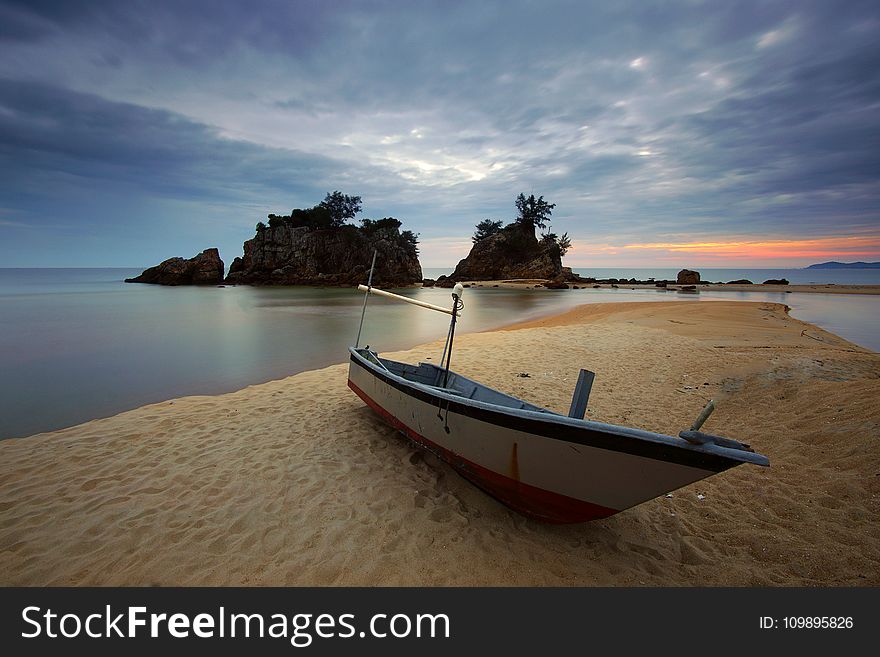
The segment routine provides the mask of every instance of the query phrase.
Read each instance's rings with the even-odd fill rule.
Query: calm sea
[[[122,283],[123,278],[141,273],[139,269],[0,269],[0,437],[7,438],[56,429],[178,396],[221,393],[346,360],[346,348],[355,341],[363,296],[352,289],[294,287],[288,288],[232,287],[165,287]],[[880,351],[880,296],[813,294],[725,293],[676,294],[625,290],[514,290],[470,288],[465,294],[466,306],[459,330],[467,333],[566,310],[579,304],[615,301],[735,299],[778,301],[793,307],[792,315],[819,325],[862,345]],[[372,297],[362,339],[382,352],[445,338],[447,327],[444,316]],[[627,270],[612,275],[610,270],[580,270],[596,277],[670,278],[666,270]],[[450,305],[449,290],[412,288],[399,292],[439,305]],[[864,282],[880,283],[880,271],[866,281],[859,272],[839,270],[833,283]],[[707,280],[764,279],[739,269],[727,277],[702,272]],[[795,282],[802,282],[787,270],[766,270]],[[425,269],[425,275],[434,277],[449,270]]]
[[[853,285],[880,284],[880,269],[741,269],[697,268],[701,275],[701,280],[713,282],[727,282],[735,280],[747,279],[755,283],[761,283],[766,280],[786,278],[791,284],[849,284]],[[573,268],[574,272],[584,277],[593,277],[599,279],[609,278],[647,280],[651,278],[658,280],[675,280],[680,268]],[[435,268],[425,270],[425,276],[435,278],[442,274],[450,275],[452,269]]]
[[[736,280],[747,279],[756,284],[772,279],[786,279],[793,284],[880,284],[880,269],[718,269],[698,268],[702,280],[713,282],[727,282]],[[653,277],[657,280],[675,280],[679,269],[615,269],[597,268],[595,269],[574,269],[574,271],[585,277],[591,276],[597,278],[635,278],[639,280],[646,280]]]

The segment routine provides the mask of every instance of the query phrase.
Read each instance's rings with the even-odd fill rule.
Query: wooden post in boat
[[[445,371],[443,382],[443,388],[447,386],[452,351],[454,338],[454,333],[457,317],[460,311],[463,307],[463,303],[460,298],[463,292],[463,287],[461,283],[456,283],[453,289],[452,295],[453,299],[453,306],[450,312],[452,316],[448,337],[448,349],[445,349],[446,360]]]
[[[365,293],[360,322],[355,345],[355,349],[359,347],[359,342],[364,321],[367,302],[369,296],[375,265],[377,254],[377,249],[374,249],[373,257]],[[365,286],[359,286],[359,289],[363,288]]]
[[[710,400],[703,409],[698,417],[689,429],[689,431],[695,432],[699,430],[711,414],[715,409],[715,405],[714,400]]]
[[[569,412],[568,417],[579,419],[584,419],[591,388],[596,374],[586,369],[581,369],[574,392]]]

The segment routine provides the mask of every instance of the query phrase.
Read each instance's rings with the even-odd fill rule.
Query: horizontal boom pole
[[[358,290],[390,298],[408,303],[447,314],[452,315],[453,311],[450,309],[431,304],[407,297],[388,292],[377,288],[370,287],[363,285],[359,285]],[[456,313],[456,316],[460,316],[460,313]]]

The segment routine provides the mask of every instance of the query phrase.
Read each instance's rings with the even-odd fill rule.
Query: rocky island
[[[561,258],[572,244],[566,233],[559,237],[553,232],[542,233],[540,240],[536,235],[536,228],[544,228],[549,222],[549,218],[555,205],[545,201],[542,197],[520,195],[516,199],[518,215],[513,222],[503,226],[501,221],[485,220],[477,224],[471,250],[467,257],[460,261],[451,276],[438,278],[437,284],[444,287],[451,287],[459,281],[519,279],[547,279],[564,285],[563,281],[576,279],[570,269],[562,266]]]
[[[126,283],[143,283],[173,286],[182,285],[205,285],[222,283],[224,274],[224,263],[220,258],[218,248],[209,248],[191,259],[176,257],[165,260],[158,265],[145,270],[137,277],[125,279]]]
[[[375,251],[377,255],[373,283],[391,288],[422,283],[422,272],[418,257],[418,236],[409,230],[400,231],[401,221],[391,217],[376,219],[362,219],[359,226],[347,223],[361,211],[361,197],[346,195],[336,191],[326,195],[325,200],[312,208],[292,210],[289,215],[268,214],[268,225],[262,221],[256,224],[256,235],[243,244],[243,256],[234,259],[224,280],[224,265],[216,248],[208,249],[191,259],[176,257],[144,270],[142,274],[124,282],[166,285],[235,284],[266,285],[323,285],[354,286],[366,282]]]
[[[422,282],[422,270],[418,259],[417,236],[410,230],[400,231],[401,221],[391,217],[376,220],[362,219],[359,227],[346,222],[361,211],[361,197],[343,195],[339,191],[328,194],[322,203],[310,209],[295,209],[285,216],[270,214],[268,224],[257,223],[255,236],[243,243],[244,256],[234,258],[225,282],[233,284],[270,285],[328,285],[353,286],[366,282],[375,249],[377,253],[373,284],[391,287],[412,285]]]

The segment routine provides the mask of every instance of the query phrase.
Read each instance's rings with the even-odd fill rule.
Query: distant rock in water
[[[771,279],[765,280],[763,284],[768,285],[788,285],[790,284],[788,280],[783,278],[784,279]]]
[[[134,278],[124,280],[128,283],[144,283],[174,286],[181,285],[215,285],[223,282],[224,264],[220,258],[218,248],[210,248],[190,259],[176,257],[168,259],[156,266],[144,270],[142,274]]]
[[[694,285],[700,283],[700,276],[699,272],[687,269],[683,269],[677,273],[677,284],[684,285]]]
[[[556,279],[564,275],[559,247],[549,240],[538,240],[535,235],[534,228],[517,223],[513,223],[501,229],[497,233],[475,242],[468,256],[459,262],[453,273],[448,277],[448,281],[520,279]],[[438,280],[438,285],[443,286],[444,281]]]
[[[409,231],[399,232],[400,221],[389,218],[376,221],[366,220],[363,227],[348,225],[326,228],[314,228],[282,222],[275,226],[259,228],[254,238],[244,242],[244,255],[232,262],[226,282],[233,284],[281,285],[323,285],[354,286],[366,282],[375,248],[378,252],[372,284],[386,287],[403,286],[421,283],[423,278],[414,237]]]
[[[560,279],[553,279],[543,283],[543,287],[550,289],[569,289],[568,283]]]
[[[733,285],[749,285],[753,284],[751,280],[745,279],[737,279],[739,280],[730,281],[726,284]]]

